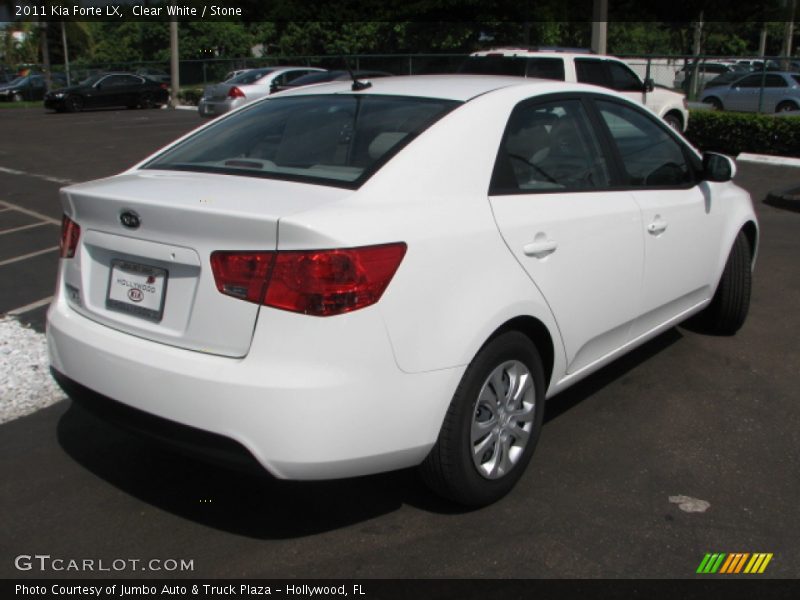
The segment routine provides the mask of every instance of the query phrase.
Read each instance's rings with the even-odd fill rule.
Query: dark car
[[[137,70],[135,74],[143,76],[154,81],[158,83],[164,83],[168,85],[171,83],[171,78],[170,74],[164,71],[152,68],[143,68]]]
[[[153,108],[166,104],[169,99],[168,85],[159,83],[142,76],[129,73],[102,73],[88,78],[77,85],[56,90],[47,94],[44,100],[45,107],[60,112],[75,112],[90,108],[113,107],[124,106],[130,108]]]
[[[359,70],[351,72],[343,70],[329,71],[314,73],[299,77],[284,85],[277,86],[276,91],[282,91],[308,85],[331,82],[334,81],[351,80],[352,76],[360,80],[365,80],[383,77],[392,76],[390,72],[380,71]]]
[[[13,102],[26,101],[33,101],[40,100],[45,96],[46,86],[45,76],[37,73],[18,77],[5,84],[0,84],[0,101],[9,101]],[[59,74],[51,74],[51,86],[56,87],[62,86],[66,83],[64,76]]]

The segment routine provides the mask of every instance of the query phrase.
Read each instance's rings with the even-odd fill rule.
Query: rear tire
[[[716,291],[711,303],[700,315],[707,330],[711,333],[719,335],[734,335],[745,322],[749,309],[752,283],[751,262],[752,256],[749,241],[741,230],[735,240]]]
[[[145,92],[140,96],[139,105],[142,109],[150,109],[156,106],[154,101],[153,96],[150,92]]]
[[[437,442],[420,468],[423,479],[430,488],[440,495],[465,506],[478,507],[490,504],[505,496],[519,480],[532,456],[541,430],[544,408],[544,373],[539,355],[533,343],[519,331],[508,331],[488,342],[469,365],[454,395],[444,420]]]
[[[720,111],[724,110],[723,104],[718,98],[714,97],[709,97],[703,102],[711,105],[715,111]]]

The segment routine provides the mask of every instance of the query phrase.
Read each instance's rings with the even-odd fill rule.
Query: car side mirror
[[[707,181],[720,182],[724,182],[732,180],[736,174],[736,165],[732,158],[722,154],[710,152],[706,152],[703,156],[703,179]]]
[[[643,83],[643,91],[646,93],[653,92],[655,87],[654,80],[651,78],[646,78]]]

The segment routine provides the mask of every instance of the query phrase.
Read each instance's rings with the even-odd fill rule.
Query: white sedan
[[[736,166],[724,155],[700,155],[649,110],[617,93],[579,84],[502,77],[457,75],[390,77],[359,85],[337,82],[288,92],[252,103],[183,137],[120,175],[62,189],[64,220],[57,293],[49,311],[47,333],[53,372],[74,400],[194,450],[244,449],[275,477],[306,480],[349,477],[420,465],[424,479],[439,493],[464,505],[483,506],[505,495],[522,475],[540,435],[545,400],[696,312],[709,331],[732,335],[744,323],[759,229],[749,195],[731,182]]]

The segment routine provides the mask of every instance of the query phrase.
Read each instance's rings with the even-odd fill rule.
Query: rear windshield
[[[226,83],[249,84],[254,82],[271,72],[275,69],[253,69],[244,72],[228,80]]]
[[[298,181],[356,189],[403,146],[460,103],[450,100],[374,95],[338,94],[272,98],[244,109],[218,121],[147,163],[144,168],[151,169],[209,172]]]

